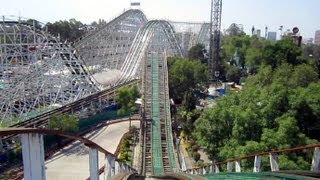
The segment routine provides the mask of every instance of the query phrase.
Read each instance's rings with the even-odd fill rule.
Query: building
[[[313,44],[313,38],[304,38],[302,42],[304,43],[302,44]]]
[[[272,41],[276,41],[277,37],[277,33],[275,32],[268,32],[268,36],[267,39]]]
[[[262,30],[258,29],[256,31],[256,36],[259,38],[261,38],[261,31]]]
[[[318,45],[320,45],[320,30],[317,30],[315,33],[314,43]]]

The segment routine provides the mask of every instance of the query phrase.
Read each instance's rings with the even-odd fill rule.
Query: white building
[[[277,36],[277,32],[268,32],[268,36],[267,39],[272,41],[276,41]]]

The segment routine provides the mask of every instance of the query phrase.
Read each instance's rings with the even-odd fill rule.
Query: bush
[[[196,152],[193,152],[192,155],[193,159],[197,162],[199,161],[201,156],[200,153]]]
[[[137,127],[133,125],[130,127],[129,134],[133,134],[137,131]]]
[[[196,144],[195,144],[191,147],[192,151],[193,152],[197,152],[199,150],[199,146]]]

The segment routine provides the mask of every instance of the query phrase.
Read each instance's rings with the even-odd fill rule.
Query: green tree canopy
[[[208,78],[207,67],[199,61],[178,58],[172,57],[174,58],[168,58],[169,75],[169,79],[170,97],[171,97],[178,101],[184,101],[186,106],[190,107],[190,109],[194,109],[194,105],[187,103],[194,103],[194,97],[201,92],[205,90],[208,84]]]
[[[306,145],[316,143],[320,138],[318,133],[320,130],[320,110],[319,106],[320,100],[318,95],[320,84],[316,69],[312,65],[304,64],[296,65],[286,62],[273,69],[271,65],[267,66],[261,66],[257,74],[248,77],[244,89],[238,93],[232,93],[219,99],[214,107],[205,110],[195,123],[194,135],[197,139],[198,143],[207,150],[212,159],[221,160],[274,149],[282,149]],[[280,164],[286,164],[288,169],[305,169],[310,157],[306,155],[300,159],[286,155],[282,155],[280,159]]]
[[[116,95],[116,102],[120,104],[121,106],[121,107],[118,111],[119,116],[120,115],[123,115],[135,111],[137,107],[135,104],[135,102],[140,95],[138,88],[135,84],[134,86],[126,86],[121,88],[117,90]]]
[[[79,124],[78,120],[75,116],[71,115],[63,114],[61,115],[55,116],[50,119],[49,122],[49,127],[53,129],[61,130],[62,131],[73,132],[77,132],[79,129]]]
[[[60,20],[53,23],[47,23],[46,26],[49,32],[56,36],[60,35],[60,39],[63,41],[69,40],[68,41],[72,42],[84,35],[85,31],[81,28],[85,25],[82,23],[74,19],[70,19],[69,21],[63,20],[65,21]]]
[[[198,44],[190,48],[190,50],[188,52],[188,57],[189,59],[200,60],[202,62],[204,62],[204,57],[205,59],[203,52],[204,54],[205,48],[203,44]]]

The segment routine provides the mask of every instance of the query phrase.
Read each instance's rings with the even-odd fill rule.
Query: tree
[[[42,26],[41,26],[40,22],[34,19],[29,19],[24,22],[28,24],[31,26],[35,26],[36,29],[41,29]]]
[[[245,35],[245,34],[242,28],[238,25],[234,23],[232,23],[226,31],[226,34],[230,36],[240,36]]]
[[[190,50],[188,52],[188,57],[189,59],[200,60],[201,62],[205,62],[205,59],[204,54],[206,50],[205,49],[204,45],[202,44],[198,44],[190,48]]]
[[[184,59],[178,58],[168,58],[169,75],[169,79],[170,97],[179,102],[183,101],[185,107],[190,107],[192,110],[195,106],[191,104],[195,104],[194,99],[195,101],[194,97],[201,92],[205,91],[205,90],[208,85],[208,78],[207,67],[198,61]]]
[[[320,140],[319,132],[320,128],[320,110],[319,106],[320,100],[318,95],[320,84],[315,68],[311,65],[305,63],[299,64],[284,62],[280,64],[274,69],[270,66],[262,65],[256,75],[249,76],[246,81],[246,85],[243,90],[238,93],[232,93],[217,100],[216,105],[206,110],[195,122],[193,134],[197,138],[197,142],[207,151],[211,158],[218,161],[274,149],[282,149],[313,144]],[[312,156],[306,155],[298,158],[290,155],[280,155],[280,163],[292,169],[306,169],[306,165]],[[243,162],[244,167],[249,166],[248,162]],[[283,52],[277,52],[280,54],[286,54]]]
[[[69,21],[63,20],[65,21],[60,20],[53,23],[47,23],[46,26],[49,32],[56,36],[60,36],[60,39],[63,41],[67,41],[72,42],[84,35],[85,32],[83,28],[84,24],[74,19],[70,19]]]
[[[235,83],[239,84],[241,76],[241,71],[238,67],[232,66],[231,65],[227,71],[226,75],[226,79],[229,81],[235,82]]]
[[[49,121],[49,127],[53,129],[61,130],[62,131],[73,132],[77,132],[79,129],[78,119],[74,116],[72,115],[62,114],[64,115],[59,115],[52,117]]]
[[[74,116],[73,115],[61,114],[63,115],[58,115],[51,118],[50,117],[49,124],[49,128],[63,131],[70,132],[78,132],[79,128],[79,123],[78,119]],[[62,137],[58,136],[57,135],[56,140],[59,147],[61,145]]]
[[[135,102],[140,95],[138,88],[135,84],[134,86],[126,86],[121,88],[117,90],[116,95],[116,102],[120,104],[121,106],[122,107],[118,110],[118,114],[121,115],[130,114],[129,119],[129,129],[131,126],[131,113],[137,109]]]

